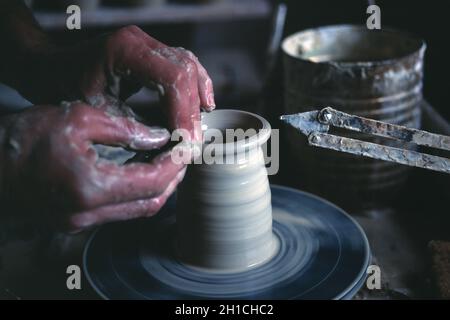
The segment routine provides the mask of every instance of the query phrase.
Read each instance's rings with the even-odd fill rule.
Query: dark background
[[[196,22],[186,22],[173,20],[169,23],[136,23],[152,36],[172,46],[183,46],[195,52],[211,74],[216,88],[218,106],[227,107],[238,106],[242,107],[256,105],[261,92],[267,67],[266,51],[271,29],[271,16],[261,19],[228,19],[224,21],[212,19]],[[424,39],[427,45],[425,62],[424,96],[446,119],[450,121],[450,108],[448,107],[450,62],[447,56],[447,26],[448,14],[444,1],[374,0],[381,9],[382,28],[394,28],[409,32]],[[304,29],[326,25],[347,23],[364,25],[368,16],[366,11],[369,1],[357,0],[292,0],[282,1],[270,0],[273,5],[283,1],[289,8],[283,37]],[[76,31],[68,31],[62,23],[59,27],[46,28],[60,43],[73,43],[118,29],[121,25],[111,21],[111,26],[86,26]],[[50,11],[65,15],[64,1],[34,0],[33,9],[36,13]],[[196,4],[201,5],[220,1],[224,2],[230,0],[165,0],[170,4]],[[111,2],[126,10],[129,0],[101,0],[102,5],[107,5]],[[277,73],[281,73],[281,62],[277,68]],[[133,24],[132,18],[128,24]]]

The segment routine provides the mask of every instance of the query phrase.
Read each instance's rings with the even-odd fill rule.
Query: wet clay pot
[[[270,135],[270,125],[264,118],[251,113],[234,110],[217,110],[211,113],[205,113],[202,117],[202,125],[204,129],[204,138],[202,163],[190,165],[183,183],[179,188],[177,206],[177,251],[182,262],[197,267],[218,271],[232,272],[241,271],[260,265],[269,260],[277,252],[278,242],[272,231],[272,213],[270,189],[261,146],[266,142]],[[246,138],[226,137],[227,129],[236,129],[249,130]],[[217,132],[225,135],[222,139],[216,137]],[[212,155],[213,160],[206,155]]]

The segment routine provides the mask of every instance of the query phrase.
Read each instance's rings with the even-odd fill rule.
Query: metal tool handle
[[[309,134],[308,141],[310,145],[358,155],[375,159],[393,162],[401,164],[423,168],[435,171],[450,173],[450,160],[442,157],[422,153],[410,150],[386,146],[378,144],[334,135],[326,133],[320,133],[317,132]]]
[[[441,172],[450,173],[450,159],[400,148],[392,147],[374,143],[339,136],[328,133],[330,126],[341,128],[377,136],[395,139],[406,142],[438,149],[450,151],[450,137],[419,130],[391,124],[374,120],[352,115],[328,107],[318,111],[314,111],[302,113],[294,115],[283,115],[281,119],[299,130],[308,137],[308,143],[313,146],[339,151],[371,158],[403,164]]]
[[[318,119],[321,123],[358,132],[384,137],[397,139],[403,141],[429,147],[450,151],[450,137],[420,130],[387,123],[352,115],[328,107],[323,109],[319,112]]]

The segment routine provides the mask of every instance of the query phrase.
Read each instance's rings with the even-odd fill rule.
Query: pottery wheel
[[[173,197],[159,214],[153,218],[112,224],[101,227],[93,234],[86,246],[84,254],[84,268],[89,282],[99,295],[108,299],[340,299],[351,298],[365,282],[365,272],[370,260],[370,250],[366,236],[358,224],[342,210],[330,203],[316,196],[290,188],[272,185],[273,231],[280,241],[279,251],[270,261],[260,266],[239,273],[220,273],[186,266],[177,260],[174,248],[175,232],[175,198]]]

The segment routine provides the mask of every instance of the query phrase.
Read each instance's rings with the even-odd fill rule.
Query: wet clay
[[[177,205],[177,252],[182,262],[197,267],[219,272],[237,272],[260,265],[269,260],[278,251],[278,241],[272,232],[272,217],[271,194],[261,146],[270,137],[270,125],[265,119],[250,113],[233,110],[218,110],[204,115],[202,119],[202,127],[210,129],[214,128],[223,131],[227,129],[254,129],[257,133],[244,140],[223,141],[222,145],[223,163],[206,164],[206,163],[190,165],[184,181],[179,190]],[[208,136],[207,132],[203,135]]]

